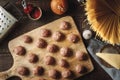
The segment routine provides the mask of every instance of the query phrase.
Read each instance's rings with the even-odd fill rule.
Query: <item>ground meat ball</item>
[[[63,21],[62,23],[61,21],[60,28],[60,29],[65,30],[71,29],[70,28],[71,26],[69,25],[71,24],[65,21]]]
[[[50,65],[54,65],[56,62],[54,57],[50,56],[47,56],[44,58],[45,64]]]
[[[59,47],[58,46],[54,44],[51,44],[47,46],[47,51],[52,52],[50,53],[54,53],[58,51],[59,49]]]
[[[24,47],[20,46],[18,46],[14,48],[13,52],[18,55],[22,56],[25,55],[26,51]]]
[[[31,52],[28,56],[28,61],[31,63],[36,63],[38,60],[38,56],[36,54],[32,53]]]
[[[72,77],[72,71],[70,70],[64,70],[62,73],[62,77],[64,78],[68,78]]]
[[[24,43],[31,43],[32,42],[32,38],[30,36],[26,35],[23,36]]]
[[[76,58],[81,61],[82,60],[86,60],[87,58],[87,57],[86,53],[81,51],[77,51],[76,54]]]
[[[79,37],[75,34],[71,34],[68,36],[68,40],[73,43],[75,43],[79,41]]]
[[[60,72],[54,69],[48,71],[48,76],[54,79],[56,79],[60,78]]]
[[[63,59],[59,61],[59,65],[62,67],[66,67],[65,68],[69,67],[69,63],[65,60]]]
[[[33,69],[33,74],[38,76],[43,74],[44,72],[44,68],[40,66],[38,66]]]
[[[64,39],[65,38],[64,34],[58,31],[56,31],[53,35],[53,37],[52,35],[53,40],[58,41],[60,41]]]
[[[65,57],[73,56],[72,55],[73,53],[71,49],[67,47],[64,47],[60,49],[60,54]]]
[[[43,37],[47,37],[51,36],[51,31],[47,29],[41,29],[40,31],[40,35]]]
[[[86,67],[81,65],[77,65],[76,68],[76,72],[82,74],[86,72],[87,72],[87,68]]]
[[[47,46],[47,42],[45,40],[40,38],[37,43],[37,47],[40,48],[45,48]]]
[[[30,73],[28,68],[21,66],[22,67],[18,67],[17,70],[18,74],[19,74],[23,76],[28,76]]]

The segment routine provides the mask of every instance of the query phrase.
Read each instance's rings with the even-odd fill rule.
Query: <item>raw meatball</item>
[[[38,66],[33,69],[33,74],[38,76],[43,74],[44,72],[44,68],[40,66]]]
[[[62,23],[61,21],[60,28],[60,29],[65,30],[71,29],[70,28],[71,26],[69,25],[71,24],[65,21],[63,21]]]
[[[67,47],[64,47],[60,49],[60,52],[62,56],[67,57],[71,56],[73,53],[71,49]]]
[[[50,65],[54,65],[56,62],[54,57],[50,56],[47,56],[44,58],[45,64]]]
[[[69,63],[65,60],[63,59],[59,61],[59,65],[62,67],[66,67],[65,68],[69,67]]]
[[[22,56],[25,55],[26,51],[24,47],[22,46],[18,46],[14,48],[13,52],[18,55]]]
[[[30,73],[28,68],[21,66],[22,67],[18,67],[17,70],[18,74],[19,74],[23,76],[28,76]]]
[[[60,72],[54,69],[48,71],[48,76],[54,79],[56,79],[60,78]]]
[[[70,70],[64,70],[62,73],[62,77],[64,78],[68,78],[72,77],[72,71]]]
[[[87,68],[86,67],[81,65],[77,65],[76,68],[76,72],[80,74],[84,74],[83,73],[87,72]]]
[[[59,41],[60,41],[64,39],[65,38],[63,33],[62,33],[58,31],[54,33],[52,37],[54,39],[52,40]]]
[[[81,51],[77,51],[76,54],[76,58],[81,61],[82,60],[86,60],[87,58],[87,57],[86,53]]]
[[[28,56],[28,61],[31,63],[36,63],[38,60],[38,56],[36,54],[32,53],[31,52]]]
[[[41,29],[40,31],[40,35],[43,37],[47,37],[51,36],[51,31],[47,29]]]
[[[24,43],[31,43],[32,42],[32,38],[30,36],[26,35],[24,36],[23,37]]]
[[[75,43],[79,41],[79,37],[75,34],[71,34],[68,36],[68,40],[73,43]]]
[[[45,48],[47,46],[47,42],[43,39],[40,38],[37,43],[38,44],[36,44],[38,48]]]
[[[54,44],[51,44],[47,46],[47,50],[52,53],[54,53],[58,51],[59,50],[58,46]]]

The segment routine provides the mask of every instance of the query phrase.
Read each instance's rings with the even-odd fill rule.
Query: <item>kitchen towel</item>
[[[109,68],[105,66],[101,63],[99,59],[96,55],[96,53],[100,51],[101,48],[105,45],[107,44],[95,39],[91,39],[89,44],[87,48],[90,54],[96,61],[97,63],[98,61],[98,63],[109,75],[109,77],[110,75],[113,80],[120,80],[120,70],[118,70],[114,68]]]

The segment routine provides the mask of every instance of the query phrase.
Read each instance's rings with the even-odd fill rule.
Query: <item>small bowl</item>
[[[31,13],[27,14],[30,19],[33,20],[39,20],[40,19],[42,15],[42,11],[40,7],[34,7],[34,10],[36,8],[37,9],[41,12],[40,13],[39,17],[35,18],[32,17],[32,12],[34,14],[35,11],[33,10]]]

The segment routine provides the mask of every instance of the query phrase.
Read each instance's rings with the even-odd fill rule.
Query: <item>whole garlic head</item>
[[[88,40],[89,39],[92,37],[92,31],[90,30],[84,30],[82,35],[84,39]]]

